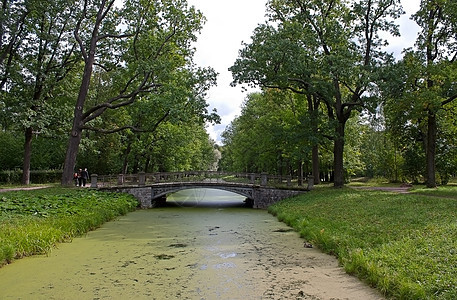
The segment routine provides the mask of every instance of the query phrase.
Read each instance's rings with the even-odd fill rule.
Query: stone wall
[[[253,208],[264,209],[273,204],[286,198],[292,197],[307,192],[305,191],[276,189],[272,188],[259,187],[254,189],[254,201]]]
[[[116,188],[115,191],[118,192],[124,193],[128,193],[134,196],[139,202],[139,207],[143,209],[153,208],[153,204],[151,200],[151,187],[131,187],[129,188]]]

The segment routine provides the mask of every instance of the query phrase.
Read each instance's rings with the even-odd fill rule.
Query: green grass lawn
[[[336,255],[347,272],[356,275],[389,296],[399,299],[457,299],[457,187],[453,186],[431,190],[418,189],[412,194],[397,194],[377,191],[357,190],[349,188],[337,189],[329,187],[320,187],[306,194],[282,201],[270,207],[269,211],[294,228],[307,240],[328,253]],[[434,195],[430,197],[424,193]]]
[[[47,188],[36,190],[4,192],[0,194],[0,266],[22,257],[37,254],[44,254],[50,251],[57,243],[64,242],[98,227],[105,222],[136,208],[138,202],[130,195],[99,192],[88,189],[64,188]]]
[[[457,200],[457,185],[450,185],[446,186],[441,186],[435,189],[429,189],[422,187],[418,187],[414,188],[411,192],[423,195],[427,195],[436,197],[453,198]]]

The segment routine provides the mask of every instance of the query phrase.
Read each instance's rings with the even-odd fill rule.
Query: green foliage
[[[4,184],[19,184],[21,180],[22,176],[22,171],[20,171],[16,169],[17,170],[12,170],[0,171],[0,182]]]
[[[22,159],[21,155],[23,154],[23,141],[24,139],[22,135],[18,135],[15,131],[0,131],[0,170],[10,170],[20,168],[22,167]]]
[[[410,181],[417,182],[427,178],[426,169],[426,152],[432,150],[427,148],[427,144],[435,141],[436,161],[436,170],[441,180],[437,183],[446,184],[449,177],[456,171],[455,156],[455,141],[456,126],[455,122],[456,104],[451,101],[444,106],[436,105],[437,97],[444,101],[443,94],[452,93],[451,89],[445,90],[446,84],[451,78],[452,74],[448,73],[444,84],[429,90],[425,85],[416,82],[425,82],[427,72],[426,64],[418,53],[408,52],[402,61],[397,64],[394,69],[386,73],[392,72],[384,88],[386,99],[384,109],[389,140],[396,146],[396,150],[402,158],[403,162],[400,166],[404,174],[403,178]],[[427,120],[431,112],[436,119],[436,126],[429,127]],[[436,137],[431,141],[427,141],[429,130],[436,131]]]
[[[62,172],[59,170],[38,170],[30,172],[31,178],[31,184],[40,184],[53,183],[57,182],[61,176]],[[22,170],[7,170],[5,171],[0,171],[0,183],[7,184],[20,184],[22,176]]]
[[[189,124],[175,125],[168,123],[162,126],[152,140],[153,142],[152,146],[148,153],[144,153],[143,158],[146,159],[150,155],[149,165],[148,171],[170,171],[193,170],[207,170],[211,169],[216,159],[214,155],[213,143],[211,142],[207,133],[202,126]]]
[[[364,167],[362,174],[370,178],[374,178],[379,177],[386,178],[391,182],[396,182],[400,181],[400,178],[404,179],[403,172],[401,172],[401,168],[403,165],[403,157],[397,153],[397,150],[392,142],[389,133],[384,130],[379,130],[369,125],[364,125],[359,135],[361,140],[360,149],[360,158],[363,163]]]
[[[333,140],[334,163],[333,168],[335,186],[342,186],[345,175],[356,172],[360,168],[353,152],[347,159],[354,159],[344,164],[345,129],[348,119],[364,109],[373,110],[380,101],[375,86],[382,66],[391,63],[390,55],[384,49],[388,42],[378,33],[387,32],[393,35],[398,35],[398,27],[394,22],[402,13],[400,1],[356,1],[352,3],[341,1],[288,1],[276,0],[267,2],[269,21],[266,25],[260,25],[255,29],[251,44],[245,44],[238,58],[230,69],[234,78],[234,84],[245,83],[266,88],[276,88],[307,96],[310,117],[313,133]],[[330,135],[319,130],[313,114],[318,111],[328,114],[326,127],[334,130]],[[301,146],[301,150],[306,153],[307,149]]]
[[[8,170],[30,166],[31,170],[44,169],[61,169],[64,161],[73,112],[77,111],[83,113],[72,133],[85,131],[82,137],[81,147],[68,147],[74,153],[82,150],[77,162],[73,160],[65,170],[72,172],[74,167],[83,165],[98,173],[115,173],[123,171],[125,149],[121,135],[106,137],[101,133],[111,133],[128,129],[136,133],[153,132],[163,123],[170,122],[174,126],[199,124],[203,128],[205,122],[219,122],[219,117],[215,111],[209,112],[205,98],[207,90],[215,84],[216,74],[211,68],[199,68],[193,64],[193,44],[205,21],[202,13],[184,1],[146,1],[138,0],[126,1],[120,6],[98,1],[87,1],[84,6],[78,2],[63,0],[8,1],[2,4],[0,15],[0,36],[2,40],[0,70],[0,120],[3,130],[0,137],[0,168]],[[155,142],[147,137],[133,147],[148,149],[153,147],[144,142]],[[77,97],[81,86],[86,88],[82,93],[84,97]],[[92,37],[96,48],[88,49]],[[208,138],[202,142],[199,138],[197,143],[209,143]],[[95,54],[94,61],[87,58]],[[138,164],[135,157],[131,165]],[[85,69],[86,62],[90,65],[90,69]],[[98,20],[95,16],[103,11]],[[82,78],[87,79],[82,86]],[[94,25],[97,20],[102,23]]]
[[[49,252],[58,243],[68,241],[76,237],[96,228],[105,222],[135,209],[138,203],[131,195],[99,192],[86,189],[74,189],[48,188],[43,190],[8,192],[0,194],[0,265],[10,262],[15,259],[36,254],[43,254]]]
[[[272,174],[289,174],[294,173],[302,162],[310,167],[310,155],[312,146],[322,139],[313,129],[307,107],[307,102],[304,96],[284,91],[270,89],[262,93],[250,94],[247,98],[242,108],[242,114],[234,120],[222,135],[224,144],[220,168],[229,171],[256,172],[268,172]]]
[[[206,121],[216,122],[220,119],[215,112],[208,112],[205,96],[209,87],[215,84],[216,73],[210,68],[197,68],[193,62],[194,49],[192,45],[205,20],[201,12],[188,5],[186,1],[158,1],[128,0],[121,6],[112,5],[114,2],[88,2],[83,6],[77,6],[75,37],[84,62],[84,70],[78,95],[76,99],[72,131],[69,141],[63,169],[62,184],[70,186],[76,162],[76,157],[80,147],[84,147],[83,132],[88,130],[103,133],[115,133],[125,131],[126,148],[123,155],[124,159],[120,172],[126,172],[128,168],[128,155],[133,154],[132,172],[140,170],[140,159],[150,162],[151,156],[143,157],[144,151],[135,151],[135,148],[150,151],[154,146],[143,142],[154,142],[151,136],[141,137],[141,133],[155,134],[163,124],[179,125],[189,123],[203,125]],[[149,169],[146,162],[144,169]]]
[[[454,299],[457,295],[457,241],[457,228],[455,222],[457,216],[456,187],[451,191],[452,199],[428,197],[414,194],[397,194],[382,192],[321,188],[304,195],[282,201],[270,207],[269,211],[294,228],[305,238],[327,252],[336,255],[347,271],[374,285],[382,292],[397,299]]]
[[[67,140],[65,135],[49,136],[42,135],[40,136],[34,136],[33,139],[31,162],[31,170],[34,171],[38,170],[61,169],[64,160],[65,150]]]
[[[367,137],[367,126],[363,124],[363,120],[356,116],[348,120],[346,125],[344,157],[344,166],[346,178],[346,182],[351,176],[357,176],[363,174],[367,171],[367,167],[365,164],[363,159],[366,154],[366,149],[363,148],[363,139]]]
[[[63,135],[53,136],[39,135],[33,137],[33,152],[31,158],[32,170],[36,170],[57,169],[61,168],[64,158],[64,152],[66,139]],[[5,131],[0,133],[0,170],[12,170],[22,168],[23,163],[24,143],[24,134],[16,131]]]
[[[21,132],[27,129],[36,134],[43,134],[52,135],[66,127],[65,122],[70,112],[68,104],[69,96],[75,86],[65,79],[68,74],[75,76],[74,67],[77,62],[74,56],[72,34],[64,34],[74,25],[72,3],[66,0],[44,1],[29,0],[31,1],[8,1],[3,3],[0,13],[2,46],[0,50],[2,54],[0,77],[0,85],[2,92],[0,98],[0,116],[6,116],[11,120],[2,124],[4,128]]]
[[[435,187],[437,182],[436,178],[437,172],[441,177],[441,183],[446,183],[449,176],[452,157],[440,139],[449,139],[441,134],[446,134],[450,127],[442,111],[451,108],[457,97],[457,91],[455,86],[456,72],[455,60],[457,55],[456,40],[457,17],[455,7],[455,1],[444,0],[442,1],[421,1],[421,6],[412,18],[419,25],[420,29],[414,48],[407,49],[404,56],[391,71],[386,73],[386,83],[383,89],[386,99],[387,115],[389,124],[396,136],[402,136],[419,143],[423,143],[422,154],[411,153],[412,147],[408,147],[408,157],[423,156],[425,160],[423,175],[428,187]]]

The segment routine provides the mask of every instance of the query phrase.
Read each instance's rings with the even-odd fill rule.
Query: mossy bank
[[[0,193],[0,266],[22,257],[37,254],[45,254],[61,242],[71,241],[73,237],[79,236],[98,227],[106,222],[135,209],[137,205],[137,201],[131,195],[99,192],[88,189],[62,188],[47,188],[38,190],[16,191]]]
[[[385,294],[396,299],[457,299],[457,187],[446,189],[446,197],[442,197],[440,191],[430,192],[434,197],[414,193],[402,194],[365,190],[321,188],[306,194],[282,201],[270,207],[269,211],[300,232],[301,236],[326,252],[336,255],[347,272],[356,275],[377,288]]]

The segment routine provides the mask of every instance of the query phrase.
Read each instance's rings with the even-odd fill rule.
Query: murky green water
[[[178,193],[168,199],[178,201],[173,205],[165,208],[136,211],[104,225],[99,229],[67,244],[62,244],[48,256],[44,256],[22,259],[0,269],[0,299],[381,299],[378,294],[341,270],[334,258],[323,254],[317,250],[304,248],[303,242],[297,234],[263,210],[241,208],[244,199],[233,194],[214,190],[191,190]]]

